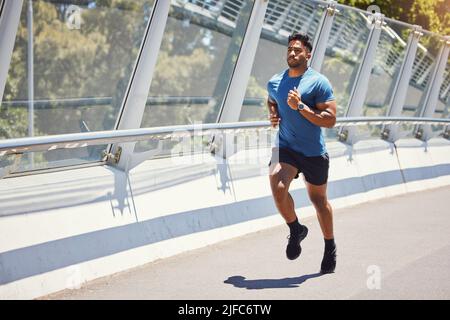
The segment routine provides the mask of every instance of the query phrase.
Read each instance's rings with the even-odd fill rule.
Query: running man
[[[268,83],[268,99],[269,117],[272,127],[280,125],[275,148],[273,148],[269,171],[270,183],[275,204],[290,229],[290,234],[286,252],[287,258],[293,260],[299,257],[301,253],[300,242],[309,234],[306,226],[300,224],[295,211],[295,207],[293,199],[289,192],[289,187],[292,180],[298,178],[300,172],[303,173],[306,188],[310,199],[316,210],[318,219],[325,241],[324,255],[321,265],[321,273],[333,273],[336,266],[336,247],[334,239],[332,209],[327,199],[327,184],[329,165],[329,158],[322,133],[321,127],[332,128],[336,121],[336,103],[330,83],[326,77],[308,66],[308,61],[311,57],[312,45],[307,35],[300,33],[289,36],[287,54],[287,63],[289,68],[280,73],[273,76]]]

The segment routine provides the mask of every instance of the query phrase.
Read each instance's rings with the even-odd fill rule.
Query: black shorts
[[[307,157],[302,154],[287,148],[273,148],[272,153],[272,157],[269,166],[273,163],[283,162],[291,165],[297,168],[298,170],[297,174],[294,179],[298,179],[300,171],[303,173],[306,181],[314,185],[322,185],[326,183],[328,179],[329,163],[329,157],[328,152],[321,156]]]

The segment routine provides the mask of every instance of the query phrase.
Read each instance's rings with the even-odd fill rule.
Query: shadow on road
[[[242,276],[233,276],[224,281],[224,283],[231,284],[239,288],[245,288],[249,290],[254,289],[284,288],[295,288],[307,280],[313,278],[319,277],[324,274],[318,273],[314,274],[309,274],[297,277],[286,278],[278,279],[266,279],[246,280],[246,278]]]

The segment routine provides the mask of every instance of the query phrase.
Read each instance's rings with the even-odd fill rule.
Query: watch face
[[[299,103],[298,106],[298,110],[303,110],[304,108],[304,104],[303,103]]]

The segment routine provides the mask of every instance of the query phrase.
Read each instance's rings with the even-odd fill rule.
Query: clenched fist
[[[269,119],[271,123],[272,128],[276,128],[278,126],[281,119],[278,114],[277,110],[276,110],[275,106],[272,105],[270,108]]]
[[[301,97],[295,86],[294,85],[294,89],[289,91],[287,101],[288,104],[291,109],[296,110],[298,109],[298,105],[301,101]]]

